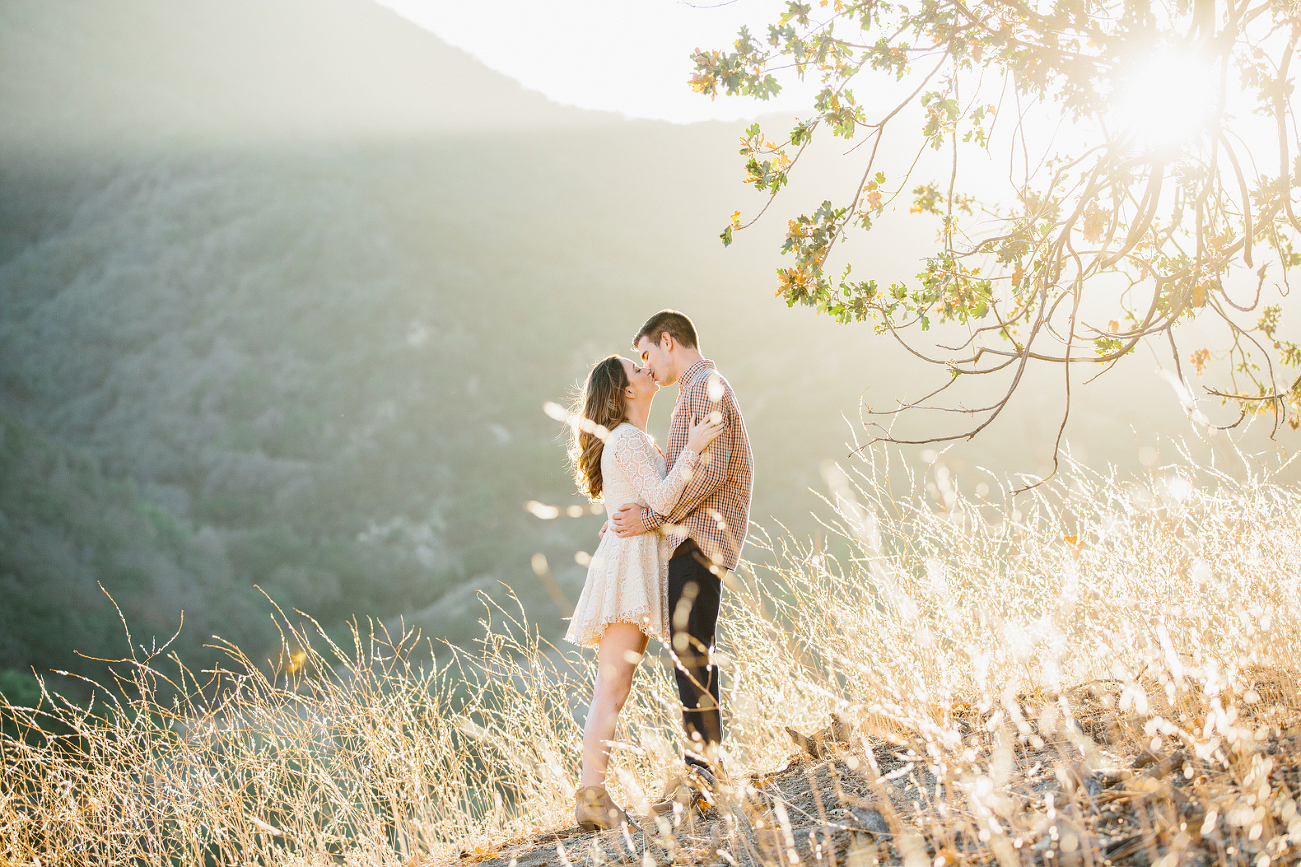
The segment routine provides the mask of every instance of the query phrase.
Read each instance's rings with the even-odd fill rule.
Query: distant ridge
[[[96,151],[172,145],[199,146],[251,143],[415,139],[467,133],[583,126],[614,121],[620,116],[558,106],[369,0],[8,0],[0,12],[0,152]]]

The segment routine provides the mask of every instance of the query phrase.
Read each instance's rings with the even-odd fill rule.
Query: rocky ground
[[[1027,711],[1016,727],[986,725],[991,715],[953,716],[962,744],[938,760],[923,738],[867,737],[839,721],[809,737],[790,731],[799,751],[779,770],[741,780],[704,813],[680,814],[672,821],[643,819],[643,830],[586,833],[575,827],[541,834],[489,853],[463,853],[460,863],[486,867],[594,866],[606,863],[748,867],[772,864],[933,867],[1031,864],[1057,867],[1164,867],[1241,864],[1254,867],[1301,862],[1301,825],[1294,798],[1301,785],[1301,727],[1280,725],[1283,713],[1260,709],[1240,737],[1181,744],[1178,738],[1134,739],[1112,715],[1084,712],[1065,725]]]

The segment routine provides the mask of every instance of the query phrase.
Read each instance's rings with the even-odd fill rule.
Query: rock
[[[891,831],[888,823],[880,812],[874,809],[852,806],[843,808],[845,812],[850,826],[856,830],[869,832],[881,839],[891,837]]]
[[[1134,758],[1133,765],[1134,770],[1144,770],[1145,774],[1157,779],[1165,777],[1175,771],[1181,771],[1188,760],[1187,754],[1182,750],[1177,750],[1168,756],[1162,756],[1150,750],[1143,750]]]
[[[831,712],[830,735],[835,742],[853,747],[858,740],[853,721],[845,715],[839,712]]]
[[[1133,777],[1133,773],[1127,769],[1117,768],[1100,768],[1095,773],[1104,788],[1111,788]]]
[[[1063,791],[1072,794],[1081,792],[1090,798],[1094,798],[1101,794],[1103,790],[1102,782],[1096,774],[1087,772],[1080,766],[1072,764],[1062,764],[1055,770],[1055,775],[1061,786]]]
[[[1144,749],[1135,756],[1132,763],[1132,767],[1137,770],[1142,769],[1159,762],[1161,758],[1158,754],[1150,750]]]
[[[821,757],[821,744],[813,737],[804,735],[790,726],[784,726],[785,730],[795,744],[809,756],[816,759]]]
[[[790,726],[785,726],[785,730],[796,745],[812,758],[817,759],[830,758],[833,754],[833,747],[837,745],[853,746],[857,739],[852,721],[847,717],[837,712],[832,712],[830,725],[810,735],[805,735]]]

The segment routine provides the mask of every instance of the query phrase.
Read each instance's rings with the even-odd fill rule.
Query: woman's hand
[[[698,455],[704,451],[707,446],[720,436],[725,426],[723,422],[721,412],[715,410],[700,420],[690,428],[686,448]]]

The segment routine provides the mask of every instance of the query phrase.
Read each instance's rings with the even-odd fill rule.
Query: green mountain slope
[[[82,656],[121,658],[130,654],[121,619],[135,626],[136,640],[151,646],[156,635],[165,640],[177,627],[177,611],[187,611],[187,627],[176,649],[196,663],[206,656],[201,647],[204,637],[217,632],[233,639],[266,645],[270,625],[260,611],[265,605],[250,585],[233,580],[230,560],[214,532],[193,533],[166,511],[141,496],[132,481],[116,482],[104,478],[91,455],[52,444],[5,412],[0,412],[0,589],[0,668],[54,667],[93,675],[101,674],[98,665]]]

